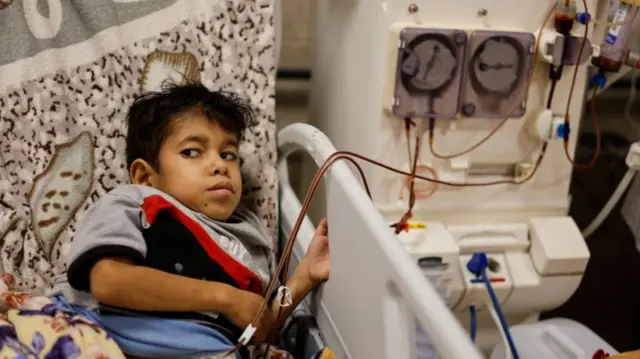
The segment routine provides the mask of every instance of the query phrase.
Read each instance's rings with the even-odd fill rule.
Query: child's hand
[[[254,293],[234,288],[235,289],[229,299],[229,307],[224,315],[236,326],[243,330],[251,323],[263,304],[264,298]],[[266,341],[268,333],[273,329],[274,318],[267,304],[263,313],[257,323],[257,329],[251,341],[254,344],[260,344]]]
[[[307,252],[303,261],[307,268],[309,278],[314,285],[318,284],[329,279],[330,271],[329,251],[328,230],[328,223],[326,219],[323,219],[318,226],[310,243]]]

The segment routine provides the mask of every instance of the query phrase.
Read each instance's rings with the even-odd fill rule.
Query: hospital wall
[[[310,69],[311,61],[313,55],[314,21],[312,9],[315,5],[315,0],[281,0],[283,21],[282,28],[282,37],[281,52],[279,69]],[[276,122],[278,130],[292,123],[309,121],[308,111],[309,81],[303,80],[279,79],[276,84]],[[292,173],[293,185],[299,187],[299,178],[302,157],[293,155],[290,164]]]

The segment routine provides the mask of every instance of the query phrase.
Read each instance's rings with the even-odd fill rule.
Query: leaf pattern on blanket
[[[35,177],[33,186],[29,196],[32,220],[34,231],[48,259],[51,259],[51,254],[60,234],[67,226],[76,212],[85,201],[89,194],[93,183],[94,163],[94,144],[92,134],[85,131],[69,142],[56,147],[55,153],[45,170]]]
[[[0,0],[0,10],[1,10],[9,6],[13,1],[14,0]]]

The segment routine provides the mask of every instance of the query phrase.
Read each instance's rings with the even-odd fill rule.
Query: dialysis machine
[[[570,205],[569,186],[574,165],[573,157],[584,103],[593,86],[606,87],[606,79],[626,64],[636,65],[625,47],[636,19],[637,5],[621,0],[612,21],[606,20],[611,4],[602,1],[508,0],[331,0],[317,2],[316,54],[313,68],[311,121],[340,149],[354,151],[388,165],[441,182],[417,181],[413,183],[414,203],[411,218],[397,237],[418,265],[428,272],[438,267],[438,283],[444,298],[463,326],[469,327],[469,309],[477,309],[476,344],[486,353],[500,340],[501,332],[495,324],[488,290],[466,267],[474,253],[485,252],[490,265],[486,273],[509,325],[536,321],[540,312],[555,308],[566,302],[578,287],[590,255],[580,230],[567,214]],[[365,167],[375,206],[391,224],[406,214],[412,180],[374,166]]]

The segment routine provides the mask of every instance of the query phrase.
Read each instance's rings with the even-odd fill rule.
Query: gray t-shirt
[[[244,208],[238,208],[227,222],[213,220],[200,213],[194,212],[167,194],[150,187],[135,185],[123,185],[106,194],[93,205],[79,223],[67,258],[68,270],[67,277],[69,285],[76,291],[85,292],[73,294],[59,286],[58,291],[70,294],[68,300],[84,306],[90,289],[89,273],[95,262],[106,257],[126,257],[138,264],[189,277],[227,283],[263,295],[275,270],[275,258],[272,248],[272,242],[265,227],[254,213]],[[220,323],[217,313],[164,313],[153,313],[157,316],[191,320],[226,327],[228,322]],[[119,314],[139,315],[139,312],[101,305],[101,310],[110,309]]]

